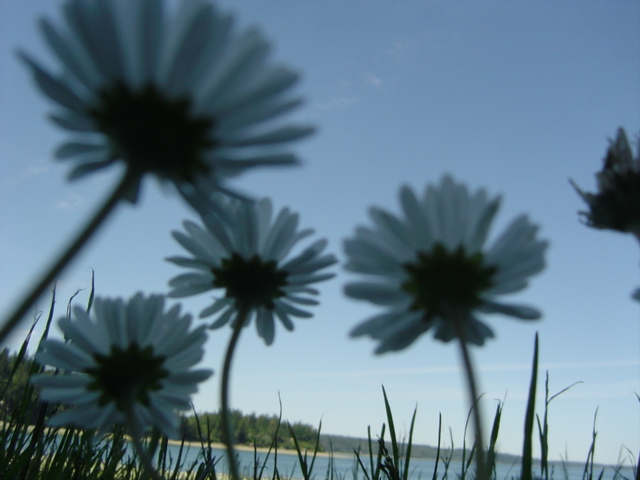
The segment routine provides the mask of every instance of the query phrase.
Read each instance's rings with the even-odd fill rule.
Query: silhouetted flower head
[[[274,315],[280,320],[286,329],[291,331],[294,327],[291,317],[308,318],[313,314],[298,306],[311,306],[319,303],[310,296],[319,293],[311,284],[331,278],[335,275],[319,271],[337,262],[333,255],[322,253],[328,242],[323,239],[315,242],[295,256],[290,255],[292,248],[303,238],[314,233],[311,229],[297,230],[298,216],[285,208],[273,219],[271,200],[263,199],[256,203],[233,199],[220,199],[226,222],[218,222],[215,218],[204,216],[205,229],[190,221],[183,222],[187,234],[175,230],[172,235],[193,256],[166,258],[173,263],[196,271],[179,275],[170,281],[170,297],[185,297],[216,289],[223,289],[225,294],[200,313],[201,318],[218,315],[210,328],[219,328],[234,319],[241,308],[248,309],[246,324],[255,316],[257,332],[269,346],[273,341],[275,334]]]
[[[39,88],[58,107],[50,118],[59,126],[71,132],[72,138],[57,149],[56,158],[75,162],[69,178],[74,179],[121,161],[137,181],[125,198],[135,203],[143,175],[152,174],[162,181],[174,184],[191,204],[208,199],[216,191],[227,191],[225,180],[257,165],[295,164],[295,156],[278,148],[291,141],[307,136],[314,129],[307,127],[270,125],[270,121],[297,107],[301,101],[285,94],[298,79],[298,75],[287,68],[267,63],[270,45],[255,28],[237,34],[231,16],[220,12],[206,0],[183,0],[170,10],[163,0],[68,0],[63,7],[63,26],[54,26],[47,18],[41,21],[42,32],[62,67],[59,73],[51,73],[22,51],[20,56],[30,68]]]
[[[360,324],[350,333],[354,337],[366,335],[380,341],[375,353],[405,349],[425,332],[433,328],[435,338],[447,342],[456,338],[481,346],[487,338],[494,336],[492,330],[480,320],[479,314],[500,313],[526,320],[539,319],[539,311],[528,306],[503,303],[497,299],[502,295],[519,291],[527,286],[529,277],[543,270],[547,242],[536,239],[537,227],[523,215],[516,218],[489,248],[484,246],[492,220],[499,207],[499,197],[490,199],[483,188],[471,194],[465,185],[457,183],[446,175],[438,186],[427,186],[421,199],[407,186],[400,188],[400,199],[404,216],[398,217],[376,207],[371,207],[370,214],[375,226],[358,228],[353,238],[345,241],[346,269],[364,275],[364,280],[347,284],[344,291],[348,296],[382,306],[385,311]]]
[[[598,193],[590,193],[582,191],[572,180],[571,183],[589,207],[589,211],[580,212],[588,226],[599,229],[607,229],[634,234],[640,241],[640,144],[635,157],[624,130],[620,128],[617,133],[615,140],[610,140],[610,145],[606,154],[602,170],[596,174]]]
[[[52,339],[46,340],[36,358],[39,362],[61,369],[64,373],[53,376],[48,374],[34,376],[32,382],[42,387],[42,399],[75,407],[57,414],[49,420],[52,426],[72,425],[83,428],[95,429],[104,434],[117,424],[127,425],[139,433],[155,425],[168,436],[176,437],[179,419],[175,411],[191,409],[191,395],[197,391],[197,384],[207,379],[214,372],[205,369],[197,370],[191,368],[203,358],[206,335],[203,325],[190,332],[191,315],[181,315],[179,305],[164,312],[164,297],[159,295],[146,297],[139,293],[129,300],[95,298],[92,315],[76,306],[72,318],[61,318],[58,324],[68,342]]]

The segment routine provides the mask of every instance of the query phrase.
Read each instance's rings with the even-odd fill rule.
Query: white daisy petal
[[[61,389],[68,388],[85,388],[90,380],[89,376],[84,374],[66,375],[60,375],[52,376],[48,374],[39,374],[31,377],[30,381],[35,384],[41,387],[53,387]]]
[[[168,27],[164,24],[163,13],[163,0],[148,0],[144,2],[123,2],[127,8],[123,8],[120,12],[122,37],[124,41],[128,41],[128,50],[129,54],[126,58],[128,72],[127,76],[133,88],[139,88],[153,81],[155,77],[162,44],[164,31]]]
[[[215,256],[216,253],[214,249],[207,248],[207,246],[203,245],[194,238],[186,235],[181,232],[177,231],[173,231],[172,236],[186,249],[191,253],[195,255],[197,259],[204,260],[209,259],[213,255]]]
[[[91,428],[87,426],[89,425],[93,426],[96,420],[96,416],[101,414],[100,410],[93,408],[88,408],[81,411],[77,408],[74,409],[55,414],[48,422],[51,427],[72,425],[80,427]]]
[[[86,384],[80,387],[76,387],[65,385],[45,385],[34,382],[44,388],[41,394],[41,398],[49,402],[56,403],[63,403],[76,406],[82,405],[83,407],[92,404],[98,400],[99,394],[92,392],[88,392]]]
[[[406,302],[406,293],[398,289],[398,286],[394,284],[384,284],[364,282],[354,282],[345,286],[345,294],[352,298],[368,301],[378,305],[391,305]]]
[[[275,102],[269,102],[265,101],[234,110],[221,117],[217,125],[217,136],[224,146],[225,134],[233,138],[239,129],[249,127],[281,115],[301,106],[304,101],[299,98],[293,98],[285,101]]]
[[[218,317],[214,323],[209,326],[210,329],[216,329],[221,327],[227,324],[236,313],[235,309],[231,308],[227,308],[229,309],[223,311]],[[204,316],[202,312],[199,317],[201,318]]]
[[[57,340],[53,340],[47,342],[46,347],[41,349],[36,356],[37,360],[41,363],[45,363],[64,370],[71,371],[77,370],[81,371],[92,363],[92,359],[91,354],[73,346],[69,346]]]
[[[211,268],[202,261],[184,257],[173,256],[175,257],[168,257],[164,259],[179,266],[188,268],[192,268],[208,272]]]
[[[170,286],[174,286],[177,285],[181,286],[190,285],[198,285],[202,283],[209,283],[209,279],[210,275],[204,275],[200,272],[196,273],[185,273],[173,278],[170,282]]]
[[[235,176],[243,170],[257,167],[265,165],[289,165],[297,163],[297,159],[294,155],[286,153],[281,154],[267,154],[251,157],[246,157],[241,160],[223,158],[219,158],[217,162],[217,166],[219,170],[224,172],[230,176]]]
[[[264,61],[270,49],[269,45],[262,37],[256,28],[250,28],[241,35],[235,46],[236,50],[233,56],[229,56],[216,74],[209,90],[208,98],[212,100],[208,104],[209,110],[215,106],[216,110],[224,112],[226,105],[233,103],[237,94],[242,91],[243,84],[249,81],[259,70],[258,65]]]
[[[96,170],[101,169],[108,166],[112,163],[110,159],[105,160],[80,164],[72,170],[67,177],[68,179],[72,180],[83,176]]]
[[[405,316],[400,312],[392,310],[375,316],[363,322],[352,329],[349,336],[356,337],[364,335],[377,336],[381,331],[385,331],[390,328],[394,329],[398,327],[401,322],[410,320],[408,316]]]
[[[287,313],[281,310],[277,309],[274,310],[274,311],[276,315],[283,325],[288,331],[293,331],[294,329],[294,325],[291,319]]]
[[[218,104],[222,111],[230,111],[248,107],[259,102],[269,101],[294,85],[299,80],[299,74],[281,66],[276,66],[268,70],[264,70],[251,87],[245,88],[241,95],[236,96],[232,102],[227,101],[224,106]]]
[[[261,135],[233,140],[228,138],[224,144],[237,147],[242,146],[248,146],[267,145],[291,141],[303,138],[313,133],[315,129],[311,127],[286,126]]]
[[[287,300],[291,302],[299,304],[304,305],[314,306],[319,304],[320,303],[316,300],[308,298],[300,297],[292,295],[287,295]]]
[[[62,81],[54,78],[47,72],[41,68],[26,54],[20,54],[20,58],[33,70],[34,78],[43,93],[51,99],[63,107],[81,114],[85,107],[84,102],[71,88]]]
[[[88,89],[93,89],[98,88],[101,80],[100,75],[79,44],[71,42],[58,32],[47,19],[41,19],[40,26],[44,36],[50,46],[63,64],[84,87]]]
[[[65,129],[81,133],[92,133],[95,129],[95,125],[87,116],[75,115],[68,111],[66,112],[62,112],[58,114],[53,114],[49,115],[50,119],[59,126]],[[82,164],[78,165],[82,167]]]
[[[280,311],[292,316],[303,318],[311,318],[313,315],[309,312],[299,309],[282,301],[278,300],[274,302],[275,304],[275,310]]]
[[[69,142],[60,146],[54,153],[55,158],[61,160],[76,156],[81,156],[94,154],[105,151],[105,147],[103,145],[80,142]]]
[[[256,325],[259,336],[264,340],[266,345],[272,345],[275,335],[275,329],[274,324],[273,313],[263,308],[257,309],[256,321]]]
[[[199,316],[201,318],[207,317],[212,315],[220,311],[225,308],[232,306],[234,304],[234,300],[225,296],[224,298],[217,300],[210,306],[202,310]]]
[[[538,320],[541,316],[540,311],[532,307],[521,305],[511,305],[494,302],[486,301],[477,309],[484,313],[500,313],[521,319],[528,320]]]
[[[101,346],[101,340],[99,336],[99,333],[92,323],[82,318],[77,320],[76,322],[72,322],[67,318],[62,318],[59,322],[60,327],[65,333],[66,338],[78,346],[83,351],[90,354],[103,353]]]
[[[207,51],[207,47],[213,36],[208,34],[216,28],[213,8],[207,3],[196,1],[183,1],[176,15],[176,27],[171,31],[173,37],[168,38],[166,43],[171,50],[165,53],[163,57],[164,62],[160,67],[159,76],[162,80],[163,85],[171,96],[183,95],[193,81],[195,76],[202,73],[198,68],[203,56]]]
[[[423,333],[427,331],[429,327],[425,325],[415,324],[417,325],[408,325],[403,329],[396,332],[395,333],[384,338],[374,352],[380,354],[390,351],[399,351],[411,345]]]
[[[290,275],[290,281],[297,284],[306,284],[319,282],[327,280],[335,277],[335,273],[323,273],[321,274],[310,274],[294,275]]]

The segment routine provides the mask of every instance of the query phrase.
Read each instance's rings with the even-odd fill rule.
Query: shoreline
[[[259,453],[269,453],[269,447],[254,447],[246,445],[234,445],[234,449],[238,451],[251,452],[256,451]],[[184,443],[185,447],[196,448],[202,448],[202,442],[186,441],[183,442],[179,440],[168,439],[168,443],[171,445],[179,446]],[[351,458],[351,454],[340,452],[341,453],[322,452],[318,451],[316,456],[328,458],[330,456],[342,458]],[[298,455],[297,450],[278,448],[277,450],[278,454]],[[222,450],[226,450],[225,444],[212,442],[210,447]],[[302,450],[311,456],[313,452],[309,450]],[[276,449],[272,449],[271,453],[272,455]]]
[[[347,459],[354,458],[354,453],[338,452],[317,452],[317,457],[326,458],[330,457]],[[236,451],[250,452],[254,452],[254,447],[246,445],[233,445]],[[296,450],[280,448],[277,449],[278,454],[292,455],[297,456],[298,454]],[[201,442],[188,441],[184,441],[185,447],[194,448],[202,448]],[[569,467],[583,467],[584,463],[580,461],[568,461],[564,463]],[[212,442],[211,447],[217,449],[226,451],[226,446],[222,443]],[[269,447],[255,447],[256,452],[265,454],[269,452]],[[554,466],[558,467],[562,466],[563,461],[553,460],[549,460],[549,466]],[[183,442],[179,440],[168,439],[168,444],[176,446],[180,446]],[[612,465],[601,463],[594,463],[594,467],[603,468],[613,468]],[[502,465],[512,465],[512,461],[499,461],[495,462]],[[305,452],[309,458],[314,453],[310,450],[303,450],[303,455]],[[432,458],[416,457],[412,457],[412,459],[427,460],[436,460]],[[540,465],[540,458],[533,458],[534,465]],[[624,465],[632,469],[633,465]],[[270,454],[274,454],[273,448]]]

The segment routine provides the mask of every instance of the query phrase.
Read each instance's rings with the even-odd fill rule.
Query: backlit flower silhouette
[[[602,170],[596,174],[598,192],[594,194],[582,191],[573,181],[571,183],[589,207],[589,211],[580,212],[588,226],[599,229],[607,229],[634,234],[640,241],[640,144],[635,157],[624,130],[620,128],[617,133],[616,139],[611,141],[605,158]]]
[[[258,165],[293,164],[295,156],[278,148],[312,133],[312,128],[286,125],[272,126],[270,121],[297,107],[301,100],[286,95],[299,76],[287,68],[267,63],[270,46],[257,29],[236,33],[231,16],[220,12],[205,0],[183,0],[170,10],[162,0],[70,0],[63,5],[63,25],[57,26],[45,18],[41,22],[42,33],[61,65],[59,72],[51,72],[22,51],[20,56],[30,68],[39,87],[57,106],[50,119],[72,134],[72,138],[57,149],[56,158],[73,162],[70,178],[74,179],[121,161],[135,181],[125,196],[128,200],[136,202],[142,176],[152,174],[162,181],[173,183],[190,202],[208,197],[215,191],[227,191],[226,179]]]
[[[480,314],[499,313],[526,320],[539,319],[539,311],[528,306],[507,304],[498,299],[501,295],[517,292],[526,287],[529,278],[544,268],[544,252],[548,243],[536,238],[537,227],[523,215],[513,220],[504,233],[487,248],[485,244],[492,220],[499,207],[499,197],[490,199],[483,188],[471,194],[465,185],[457,183],[446,175],[438,186],[427,186],[421,199],[408,187],[401,188],[400,199],[404,216],[398,217],[376,207],[369,210],[375,226],[358,228],[354,237],[345,242],[348,270],[364,275],[364,279],[346,285],[345,292],[348,296],[382,306],[384,311],[367,320],[351,331],[353,337],[367,335],[380,341],[375,353],[400,350],[410,345],[423,333],[432,330],[436,339],[447,342],[455,338],[477,345],[483,345],[486,338],[493,337],[493,332],[480,318]]]
[[[293,330],[292,317],[308,318],[313,315],[305,308],[319,303],[311,297],[317,295],[318,291],[309,285],[331,278],[335,274],[320,271],[337,262],[333,255],[323,253],[327,243],[325,239],[316,241],[296,255],[290,256],[291,249],[302,239],[313,233],[311,229],[297,230],[299,216],[284,208],[272,219],[272,205],[270,199],[263,199],[256,203],[233,199],[221,200],[228,222],[216,222],[205,216],[205,229],[190,221],[183,222],[188,234],[177,231],[172,232],[174,237],[193,257],[169,257],[169,261],[196,271],[179,275],[170,281],[170,297],[185,297],[216,289],[224,289],[224,295],[218,298],[200,313],[200,318],[217,315],[210,328],[218,328],[233,320],[241,309],[247,309],[246,324],[255,316],[258,334],[269,345],[273,342],[275,334],[274,316],[278,318],[287,330]]]
[[[95,298],[92,316],[78,306],[74,309],[72,318],[62,318],[58,324],[68,342],[52,339],[46,340],[36,358],[40,362],[62,370],[60,375],[43,374],[33,377],[33,382],[42,387],[41,397],[51,402],[58,402],[73,407],[50,418],[50,425],[59,426],[72,425],[105,433],[118,424],[126,425],[133,432],[140,434],[153,425],[169,436],[176,437],[179,420],[175,410],[187,410],[191,408],[190,396],[197,391],[197,385],[212,374],[212,370],[191,368],[203,358],[206,337],[204,325],[190,331],[191,315],[181,315],[179,305],[164,312],[164,297],[159,295],[146,297],[139,293],[129,300]]]

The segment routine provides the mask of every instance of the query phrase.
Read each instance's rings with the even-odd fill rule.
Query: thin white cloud
[[[603,368],[635,367],[640,366],[640,359],[623,359],[619,360],[590,362],[572,362],[560,363],[540,364],[539,370],[547,369],[551,370],[566,369],[580,369]]]
[[[53,205],[54,208],[59,209],[71,209],[79,207],[85,203],[85,199],[77,195],[68,195],[66,199],[61,200]]]
[[[365,82],[378,88],[382,86],[382,82],[381,78],[372,73],[368,73],[370,74],[365,75]]]
[[[322,102],[318,102],[314,105],[319,109],[324,110],[341,109],[346,108],[352,104],[358,102],[360,98],[353,96],[332,96],[327,100]]]
[[[439,373],[460,373],[461,367],[457,365],[450,366],[423,367],[388,369],[381,369],[358,371],[312,372],[286,374],[286,373],[269,375],[268,378],[278,379],[317,378],[362,378],[392,376],[406,376]],[[543,364],[539,365],[539,372],[544,372],[545,370],[576,369],[608,368],[635,367],[640,366],[640,360],[635,359],[613,361]],[[530,371],[531,364],[520,363],[522,364],[505,364],[479,365],[478,371],[486,372],[517,371]]]
[[[390,47],[388,49],[388,54],[398,63],[403,63],[408,61],[414,57],[414,47],[411,42],[405,41],[396,41],[391,43]]]
[[[4,179],[3,184],[4,187],[15,186],[25,182],[35,177],[40,176],[47,175],[50,171],[50,165],[29,165],[25,170],[21,172],[17,175]]]

